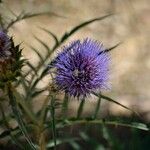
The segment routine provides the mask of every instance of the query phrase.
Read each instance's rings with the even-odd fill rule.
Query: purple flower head
[[[10,39],[5,32],[1,31],[0,32],[0,59],[2,59],[10,56],[11,54],[10,50],[11,44]]]
[[[75,97],[86,96],[96,90],[99,90],[108,89],[108,83],[109,67],[110,57],[108,53],[102,51],[104,50],[104,49],[101,43],[91,40],[87,38],[82,43],[79,39],[73,42],[68,46],[64,47],[62,52],[58,54],[54,61],[54,67],[56,68],[56,72],[55,81],[59,89],[64,91],[70,95]]]

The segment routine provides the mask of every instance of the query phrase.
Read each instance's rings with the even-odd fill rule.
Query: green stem
[[[77,113],[77,119],[79,119],[82,114],[84,105],[85,103],[85,99],[82,99],[79,106]]]
[[[43,131],[43,127],[41,127],[41,130],[39,127],[39,138],[38,136],[39,140],[39,146],[40,150],[46,150],[45,136],[45,135]]]
[[[68,99],[69,101],[68,96],[65,92],[65,94],[62,107],[62,115],[64,119],[66,118],[67,114],[68,106],[68,101],[69,103]]]
[[[21,106],[25,112],[32,122],[36,125],[38,125],[38,123],[37,119],[33,113],[29,108],[28,104],[24,101],[16,90],[12,87],[11,88],[11,89],[15,96],[17,101]]]
[[[47,113],[47,108],[49,101],[50,95],[48,95],[45,99],[42,106],[41,111],[40,117],[39,124],[42,125],[46,119]]]
[[[24,150],[26,149],[21,145],[17,139],[16,140],[15,134],[12,134],[11,129],[9,125],[9,122],[8,122],[6,117],[5,114],[2,104],[0,102],[0,109],[3,121],[5,126],[10,132],[10,134],[9,134],[14,143],[21,149]]]
[[[39,144],[40,150],[46,150],[45,136],[44,129],[44,124],[47,114],[48,110],[47,112],[47,107],[49,100],[49,94],[45,99],[42,107],[41,110],[40,118],[39,123],[39,129],[38,127],[39,131],[39,134],[37,138],[39,138]]]
[[[100,110],[101,100],[101,95],[99,95],[99,96],[96,107],[94,114],[93,119],[96,119],[98,114]]]
[[[101,94],[100,93],[101,99],[105,99],[106,100],[114,103],[132,112],[138,116],[139,117],[140,117],[139,113],[135,111],[120,103],[116,101],[111,98]],[[100,96],[96,93],[92,93],[96,96],[98,97]]]
[[[31,149],[36,150],[36,148],[34,144],[32,142],[29,136],[25,126],[24,123],[24,122],[21,115],[16,99],[17,98],[13,95],[13,91],[12,88],[11,83],[8,83],[6,89],[7,87],[8,98],[9,96],[10,103],[12,110],[17,122],[20,129],[25,138],[29,145],[30,145]]]
[[[52,124],[52,128],[54,143],[54,150],[56,150],[56,128],[55,123],[56,125],[55,114],[55,99],[52,95],[51,104],[51,109],[49,110],[51,110]]]

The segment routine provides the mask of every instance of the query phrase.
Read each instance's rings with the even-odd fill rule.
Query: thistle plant
[[[114,103],[128,110],[137,115],[136,112],[109,97],[102,94],[103,90],[107,90],[110,89],[109,81],[110,71],[109,73],[111,60],[110,55],[111,50],[112,50],[118,46],[118,44],[110,48],[105,48],[102,43],[96,40],[92,40],[91,38],[80,39],[72,42],[66,46],[60,47],[74,34],[81,29],[92,23],[111,17],[111,15],[108,15],[92,19],[81,23],[62,35],[60,39],[52,32],[44,28],[40,28],[54,39],[54,44],[51,49],[45,42],[40,40],[39,37],[35,37],[38,42],[45,48],[46,55],[42,57],[40,51],[31,46],[32,50],[36,53],[39,59],[39,63],[35,66],[30,61],[23,58],[21,46],[15,44],[13,38],[8,35],[9,30],[16,22],[40,15],[40,13],[34,14],[22,13],[14,19],[13,19],[7,24],[0,13],[1,24],[0,39],[0,87],[5,97],[0,97],[0,108],[2,116],[0,125],[6,128],[0,136],[0,139],[3,139],[16,145],[18,149],[29,150],[36,150],[57,149],[57,146],[64,143],[68,143],[75,149],[80,149],[80,138],[69,137],[69,132],[67,136],[60,136],[58,132],[66,127],[71,127],[76,124],[98,124],[106,127],[106,125],[119,126],[142,129],[143,130],[149,130],[149,128],[144,124],[140,122],[129,122],[118,121],[117,119],[109,120],[98,117],[101,101],[104,100]],[[88,117],[84,117],[82,114],[86,100],[91,94],[97,97],[97,103],[95,106],[94,112]],[[80,104],[76,111],[78,113],[73,117],[69,117],[67,114],[70,100],[73,96],[74,102],[76,97]],[[43,102],[39,110],[33,111],[34,105],[33,100],[39,97]],[[37,84],[45,77],[53,81],[41,88]],[[3,100],[7,101],[11,107],[11,112],[6,112],[3,105]],[[55,58],[51,59],[51,55],[59,49],[61,50]],[[14,129],[10,125],[10,120],[14,120],[17,125]],[[29,68],[25,73],[22,69],[23,65]],[[79,133],[83,139],[87,139],[83,133]],[[61,93],[63,95],[61,100],[57,95]],[[23,87],[24,92],[19,91],[20,87]],[[47,92],[46,96],[42,95]],[[43,15],[42,11],[41,15]]]
[[[3,59],[4,59],[10,56],[11,54],[10,50],[11,46],[10,38],[7,36],[7,34],[1,31],[0,34],[0,41],[1,55],[0,55],[2,60]]]
[[[1,88],[5,86],[7,83],[8,82],[15,81],[17,77],[21,74],[21,69],[25,60],[23,59],[22,58],[21,51],[22,51],[19,46],[20,45],[15,46],[12,38],[9,37],[6,32],[0,31],[0,86]]]

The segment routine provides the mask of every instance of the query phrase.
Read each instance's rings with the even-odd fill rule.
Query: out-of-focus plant
[[[78,40],[63,48],[62,52],[59,53],[57,57],[52,60],[50,59],[52,55],[56,50],[58,48],[74,34],[81,29],[90,24],[112,16],[108,15],[92,19],[84,22],[76,26],[69,31],[63,34],[61,38],[58,38],[54,33],[44,28],[40,28],[55,40],[52,49],[43,41],[42,41],[37,37],[35,37],[37,41],[43,45],[46,51],[46,55],[42,56],[40,52],[31,45],[32,50],[36,53],[39,59],[39,62],[35,67],[30,61],[23,58],[22,55],[22,49],[20,49],[20,45],[15,45],[13,39],[8,34],[9,29],[18,21],[43,14],[43,13],[32,14],[21,13],[8,23],[0,13],[0,23],[1,27],[0,36],[0,87],[3,95],[0,98],[0,108],[2,116],[0,123],[1,126],[5,126],[6,128],[0,135],[0,139],[5,139],[16,144],[19,149],[31,149],[35,150],[38,149],[43,150],[52,148],[56,149],[58,145],[65,143],[70,143],[71,146],[77,149],[81,149],[77,142],[81,139],[77,137],[59,137],[58,131],[66,127],[75,125],[76,124],[93,124],[108,125],[121,126],[141,129],[144,130],[149,130],[145,124],[137,122],[126,122],[115,120],[102,119],[97,117],[100,107],[101,100],[109,101],[129,110],[136,114],[134,111],[109,97],[103,95],[101,90],[108,88],[107,82],[109,73],[109,68],[110,58],[109,54],[111,50],[118,46],[118,44],[110,48],[104,49],[102,45],[95,41],[88,39],[82,41]],[[86,102],[86,98],[90,93],[98,97],[97,103],[93,114],[87,118],[81,116]],[[68,104],[70,100],[71,96],[76,97],[79,101],[80,104],[77,110],[77,115],[71,118],[67,116]],[[33,99],[41,95],[43,102],[41,109],[36,112],[33,111]],[[43,88],[38,88],[38,83],[46,76],[52,79],[52,82],[47,85]],[[8,101],[12,111],[8,113],[4,108],[3,103],[4,101]],[[17,127],[15,128],[10,128],[10,121],[16,119]],[[57,96],[61,89],[64,93],[64,97],[63,100],[59,100]],[[85,133],[81,133],[81,138],[85,140],[89,141],[89,137]],[[22,70],[23,65],[29,67],[28,71],[24,72]],[[18,89],[18,87],[23,87],[25,93],[21,93]],[[25,146],[20,143],[22,136],[25,141]],[[42,93],[48,92],[46,97],[42,97]],[[58,110],[61,110],[61,114],[57,115]],[[105,138],[109,137],[105,133]]]

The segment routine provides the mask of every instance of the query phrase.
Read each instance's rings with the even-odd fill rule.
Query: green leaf
[[[19,128],[17,127],[13,129],[10,128],[4,131],[0,134],[0,139],[6,138],[12,136],[10,135],[14,135],[19,132],[20,132]]]
[[[9,135],[13,142],[21,149],[25,150],[19,142],[15,135],[12,134],[11,130],[12,130],[9,126],[8,117],[6,117],[2,104],[0,102],[0,110],[2,115],[3,123],[7,129],[8,130],[5,130],[1,135],[0,133],[0,138],[7,137],[5,136]]]
[[[34,36],[34,37],[46,50],[48,55],[51,50],[48,46],[48,45],[38,38],[39,37]]]
[[[39,78],[38,76],[34,81],[34,82],[32,82],[30,87],[29,88],[28,92],[29,92],[27,95],[29,94],[29,97],[32,96],[32,93],[33,95],[36,89],[36,85],[40,82],[38,81],[41,81],[44,76],[47,75],[48,67],[47,67],[45,68],[44,69],[40,75],[39,74]],[[33,81],[33,79],[31,80]],[[27,99],[28,99],[28,98],[27,97]]]
[[[121,44],[121,42],[117,44],[112,47],[108,48],[103,51],[101,51],[99,55],[102,53],[109,52],[117,47]]]
[[[148,131],[150,130],[148,126],[147,128],[147,125],[143,123],[135,122],[125,122],[119,121],[113,120],[115,121],[110,120],[100,119],[95,119],[95,120],[91,118],[90,120],[90,118],[86,119],[82,119],[70,118],[72,119],[67,119],[63,122],[63,126],[58,126],[61,128],[66,126],[70,126],[78,124],[99,124],[112,125],[116,127],[119,126],[131,128],[134,128],[142,130]],[[62,122],[62,120],[59,121]]]
[[[37,69],[37,73],[39,71],[42,66],[43,68],[43,64],[49,59],[51,55],[58,46],[59,46],[66,40],[74,33],[80,29],[90,24],[90,23],[94,23],[93,22],[102,20],[112,15],[110,14],[111,15],[106,15],[98,18],[92,19],[88,21],[86,21],[75,27],[68,33],[65,33],[65,35],[63,35],[61,39],[57,45],[53,47],[53,48],[47,56],[45,57],[43,62],[38,65],[36,71]],[[47,66],[42,72],[39,78],[35,79],[31,86],[31,90],[33,90],[33,89],[38,82],[41,81],[44,76],[47,75],[47,71],[49,70]],[[25,75],[29,75],[27,74],[31,72],[29,72]],[[57,40],[58,42],[58,39]]]
[[[33,98],[46,91],[48,89],[44,88],[42,89],[37,89],[33,92],[32,93],[31,95],[32,97]]]
[[[69,37],[77,31],[82,28],[94,22],[103,20],[104,19],[112,15],[113,14],[108,14],[110,15],[107,15],[97,18],[92,19],[84,22],[80,24],[75,27],[70,31],[65,33],[61,39],[61,44],[63,42]]]
[[[104,19],[112,15],[110,14],[108,15],[106,15],[98,18],[92,19],[88,21],[86,21],[75,27],[69,32],[64,34],[58,43],[58,40],[54,34],[54,38],[55,37],[57,41],[57,45],[55,45],[51,51],[46,57],[43,63],[42,62],[39,66],[38,64],[37,71],[40,70],[41,66],[42,67],[44,63],[45,62],[46,62],[57,47],[59,46],[73,34],[77,31],[86,26],[96,21],[99,21]],[[48,68],[44,69],[42,73],[44,75],[42,76],[41,76],[40,80],[41,80],[43,76],[44,77],[47,70],[47,69]],[[34,82],[38,82],[36,84],[40,81],[38,79]]]
[[[112,135],[111,130],[111,128],[109,128],[104,124],[106,123],[102,124],[101,129],[102,134],[103,138],[107,141],[110,146],[111,144],[111,149],[119,150],[123,148],[122,147],[119,143],[120,142],[116,140],[119,140],[113,136],[115,135]]]
[[[65,93],[64,100],[63,98],[62,111],[62,117],[65,119],[67,116],[68,107],[69,99],[68,94]]]
[[[19,127],[23,134],[26,140],[30,146],[33,150],[36,150],[35,146],[32,142],[29,136],[25,126],[24,123],[24,122],[20,113],[19,109],[17,108],[19,108],[17,103],[16,100],[16,99],[12,92],[11,87],[8,87],[8,94],[10,101],[11,106],[13,111],[13,113],[18,123]]]
[[[132,127],[143,130],[149,131],[150,130],[147,126],[147,125],[143,123],[133,122],[132,124],[131,122]]]
[[[50,31],[44,28],[40,27],[38,27],[47,33],[51,36],[52,36],[55,42],[55,45],[59,45],[59,41],[56,35]]]
[[[22,136],[22,132],[19,127],[18,125],[17,127],[13,128],[8,128],[10,129],[6,130],[0,134],[0,139],[8,138],[12,135],[15,135],[13,136],[17,135]],[[30,123],[26,124],[25,123],[26,128],[31,131],[32,131],[35,126],[34,124]]]
[[[138,115],[139,117],[139,114],[126,106],[116,101],[109,97],[105,96],[101,94],[100,93],[101,98],[114,103],[132,112]],[[99,95],[95,93],[92,93],[96,96],[99,97]]]
[[[82,149],[79,143],[75,141],[77,141],[78,140],[74,141],[69,141],[69,143],[72,147],[74,150],[81,150]]]
[[[44,62],[44,59],[40,53],[37,49],[31,46],[29,47],[36,53],[39,58],[41,63]]]
[[[78,141],[80,139],[78,138],[74,138],[71,137],[67,138],[57,138],[56,141],[56,146],[61,145],[59,144],[69,143],[74,141]],[[47,148],[51,148],[55,146],[54,141],[55,140],[52,140],[48,142],[47,147]]]
[[[7,26],[5,29],[7,30],[11,27],[16,23],[22,20],[27,19],[34,17],[40,16],[43,15],[51,15],[59,17],[63,17],[57,14],[52,12],[48,12],[34,13],[27,13],[21,12],[23,13],[19,13],[21,14],[17,16],[16,17],[13,21],[12,19],[11,21]]]

